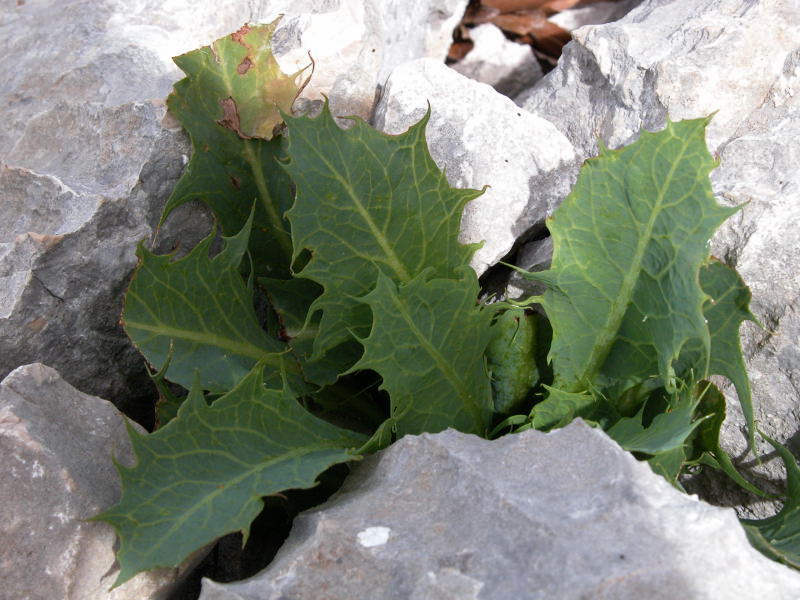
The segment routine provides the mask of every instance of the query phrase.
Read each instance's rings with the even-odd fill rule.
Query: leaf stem
[[[279,245],[286,258],[287,265],[291,263],[293,253],[293,249],[290,237],[284,226],[284,222],[277,210],[265,179],[261,163],[253,147],[253,143],[249,140],[243,140],[244,151],[243,155],[253,174],[254,180],[259,193],[259,198],[263,206],[270,224],[274,232]]]

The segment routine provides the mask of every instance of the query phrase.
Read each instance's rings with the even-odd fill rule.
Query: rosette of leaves
[[[747,487],[718,443],[725,399],[704,378],[717,373],[734,382],[752,435],[755,430],[738,336],[741,321],[750,319],[749,292],[733,270],[709,258],[706,242],[731,210],[714,203],[707,177],[713,163],[704,144],[705,119],[669,124],[663,132],[643,134],[633,145],[586,162],[576,187],[548,223],[556,246],[551,270],[531,275],[550,286],[539,301],[548,318],[502,303],[481,305],[477,277],[468,265],[475,247],[457,243],[462,210],[481,191],[453,189],[430,156],[424,135],[428,116],[399,136],[384,135],[357,118],[342,130],[325,105],[317,118],[288,116],[302,85],[299,74],[284,76],[269,48],[277,23],[245,28],[175,60],[186,75],[167,103],[193,139],[193,157],[167,203],[162,220],[180,204],[197,199],[212,209],[223,236],[221,250],[214,252],[215,231],[182,258],[156,255],[140,245],[138,265],[125,298],[123,327],[154,370],[162,399],[159,430],[145,436],[130,432],[137,463],[118,467],[122,481],[122,500],[95,518],[112,524],[120,538],[118,585],[142,570],[174,565],[227,532],[247,531],[267,495],[312,486],[325,469],[384,447],[398,436],[454,428],[486,437],[508,424],[551,430],[579,416],[601,426],[624,447],[639,454],[674,484],[687,464],[705,464],[721,468]],[[779,521],[750,525],[753,539],[784,557],[793,555],[793,507]],[[366,373],[381,389],[360,389],[352,380]],[[177,397],[166,381],[190,390],[186,398]]]

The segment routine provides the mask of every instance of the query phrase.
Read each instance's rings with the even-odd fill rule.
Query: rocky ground
[[[0,490],[0,574],[3,598],[136,599],[198,597],[200,573],[206,574],[201,599],[300,598],[361,598],[790,598],[800,596],[800,575],[764,558],[748,545],[734,512],[679,494],[600,433],[578,423],[549,435],[534,432],[490,443],[452,432],[408,438],[357,466],[340,494],[296,521],[288,541],[271,565],[246,583],[223,584],[260,571],[273,551],[268,539],[241,552],[230,538],[177,568],[142,574],[112,592],[114,534],[105,524],[82,521],[118,499],[119,484],[109,456],[132,459],[121,411],[150,427],[154,392],[141,358],[118,325],[122,299],[140,241],[160,251],[191,247],[210,227],[209,215],[198,206],[186,205],[158,230],[159,214],[191,151],[187,138],[165,110],[164,99],[181,74],[169,58],[208,43],[248,22],[266,22],[285,12],[276,37],[276,56],[287,73],[315,58],[316,73],[296,107],[311,110],[326,94],[336,115],[359,115],[388,133],[401,132],[431,107],[428,137],[431,153],[453,186],[490,189],[467,207],[462,223],[463,242],[486,241],[472,263],[486,284],[512,297],[525,292],[525,282],[494,266],[502,259],[527,268],[543,268],[553,251],[543,223],[570,190],[582,162],[597,152],[598,141],[615,148],[672,120],[714,115],[707,143],[721,163],[710,177],[719,203],[744,206],[711,241],[712,253],[736,267],[753,291],[753,311],[765,327],[744,324],[742,335],[760,428],[797,453],[800,428],[800,243],[795,225],[800,219],[800,8],[791,0],[656,0],[581,3],[567,0],[282,0],[159,2],[16,0],[0,8],[0,112],[0,374],[0,442],[4,457]],[[717,505],[734,506],[741,516],[760,517],[774,510],[713,477],[699,476],[686,485]],[[775,486],[784,476],[774,455],[762,447],[762,464],[746,457],[739,465],[763,487]],[[731,388],[724,444],[734,456],[745,456],[744,422]],[[291,514],[263,527],[288,531]],[[182,582],[201,559],[202,571]]]

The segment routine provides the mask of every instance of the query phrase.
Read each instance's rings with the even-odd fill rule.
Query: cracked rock
[[[201,600],[373,600],[513,600],[611,598],[617,600],[690,598],[694,600],[788,598],[800,596],[800,574],[768,559],[750,546],[733,510],[714,507],[676,490],[601,432],[577,420],[563,429],[546,434],[532,430],[491,441],[449,430],[435,435],[408,436],[356,466],[341,491],[321,506],[298,517],[288,540],[270,566],[250,579],[225,585],[204,579]]]

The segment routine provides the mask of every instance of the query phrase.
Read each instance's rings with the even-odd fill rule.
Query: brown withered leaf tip
[[[244,38],[251,30],[250,24],[244,24],[240,29],[233,33],[231,35],[232,40],[246,47],[248,47],[245,41],[244,42]]]

